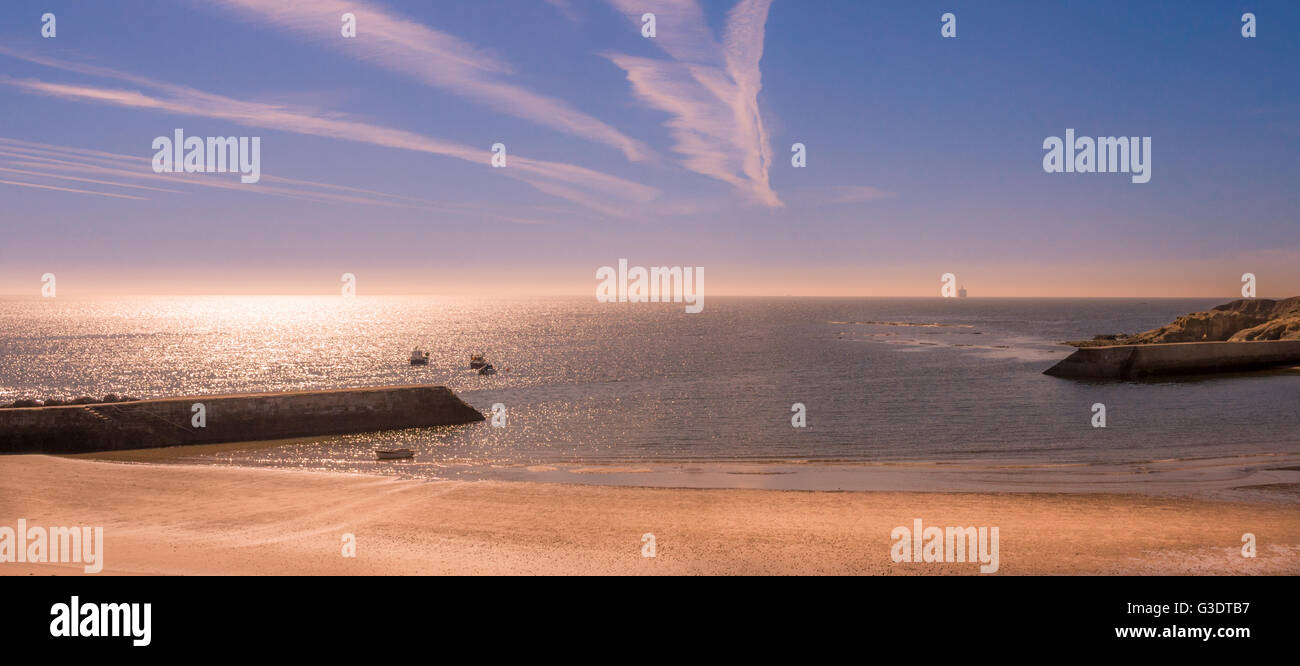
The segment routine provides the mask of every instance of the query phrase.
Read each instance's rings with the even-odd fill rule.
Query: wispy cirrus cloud
[[[761,61],[767,16],[772,0],[741,0],[728,13],[721,43],[715,39],[696,0],[661,0],[649,6],[641,0],[609,0],[618,10],[631,16],[639,26],[642,13],[649,10],[656,14],[656,37],[652,40],[673,59],[663,60],[613,53],[604,55],[624,71],[636,97],[671,116],[666,123],[675,141],[674,149],[688,169],[730,183],[765,206],[776,207],[783,205],[768,181],[773,151],[756,101],[761,88]]]
[[[85,190],[40,184],[21,181],[12,181],[4,179],[0,179],[0,184],[72,193],[102,196],[113,198],[140,200],[148,200],[143,197],[96,191]]]
[[[474,163],[488,169],[488,151],[409,131],[353,120],[344,114],[237,99],[98,67],[68,63],[45,57],[29,57],[0,46],[0,53],[55,68],[125,81],[148,91],[53,82],[30,78],[14,78],[0,75],[0,83],[28,92],[76,101],[142,109],[165,113],[221,119],[244,126],[338,139],[450,157]],[[654,188],[621,178],[575,165],[510,155],[508,168],[493,171],[522,181],[545,193],[566,199],[608,215],[626,216],[630,205],[648,202],[658,194]]]
[[[264,175],[264,182],[288,184],[248,188],[231,179],[214,178],[207,174],[191,173],[158,174],[153,172],[148,158],[0,137],[0,169],[4,173],[18,173],[30,178],[76,181],[119,188],[174,194],[183,192],[171,187],[156,187],[127,182],[131,180],[144,180],[172,186],[192,186],[222,189],[322,203],[346,203],[432,210],[448,210],[434,202],[358,188]],[[43,188],[121,198],[142,199],[138,197],[100,191],[90,191],[38,186]],[[70,173],[103,176],[99,178],[67,175]]]
[[[121,182],[64,175],[50,172],[42,169],[49,169],[49,163],[40,161],[20,161],[11,162],[18,166],[32,167],[38,170],[24,169],[18,169],[10,167],[0,167],[0,172],[21,174],[22,175],[90,183],[129,189],[137,189],[178,194],[179,190],[153,187]],[[6,154],[4,151],[0,151],[0,155]]]
[[[324,204],[350,204],[419,210],[456,216],[482,218],[485,214],[495,221],[529,225],[552,224],[546,220],[521,217],[513,213],[511,208],[483,202],[439,202],[363,188],[284,177],[263,173],[257,187],[249,187],[232,178],[225,179],[202,173],[153,173],[150,158],[0,137],[0,165],[0,173],[16,173],[31,178],[85,182],[112,187],[181,195],[181,190],[124,182],[131,180],[142,180],[175,187],[184,186],[221,189],[257,195],[266,195]],[[83,190],[37,183],[0,180],[0,184],[31,187],[48,190],[126,199],[147,200],[147,198],[110,192]],[[68,176],[68,172],[102,176],[95,178]],[[550,211],[558,215],[565,215],[565,211]]]
[[[445,32],[403,18],[369,2],[354,0],[216,0],[248,18],[271,23],[298,36],[497,110],[568,134],[611,146],[623,152],[627,159],[637,161],[653,158],[653,152],[648,146],[563,101],[531,90],[508,79],[514,68],[490,52]],[[345,12],[357,16],[358,28],[356,39],[340,39],[340,17]],[[552,2],[567,14],[572,9],[566,2]]]

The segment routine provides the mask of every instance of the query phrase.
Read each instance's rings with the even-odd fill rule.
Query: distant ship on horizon
[[[958,297],[961,298],[966,298],[968,294],[967,295],[967,291],[963,286],[959,288],[958,293]]]

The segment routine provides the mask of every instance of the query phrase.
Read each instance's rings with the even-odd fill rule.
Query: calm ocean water
[[[636,461],[988,461],[1034,463],[1109,463],[1276,452],[1300,453],[1300,371],[1134,383],[1088,383],[1047,377],[1040,373],[1071,350],[1056,343],[1103,333],[1142,331],[1216,304],[1218,300],[858,299],[709,299],[702,314],[684,314],[681,304],[600,304],[591,299],[503,300],[336,296],[332,297],[160,297],[84,300],[0,299],[0,401],[116,393],[141,397],[444,382],[477,409],[506,405],[506,427],[476,425],[314,439],[189,456],[207,462],[375,471],[374,445],[415,447],[415,468],[462,464],[618,463]],[[482,378],[467,368],[468,355],[481,350],[503,373]],[[432,353],[429,367],[410,367],[406,355],[417,344]],[[1091,406],[1099,401],[1108,407],[1108,428],[1091,428]],[[808,428],[791,427],[792,403],[806,404]]]

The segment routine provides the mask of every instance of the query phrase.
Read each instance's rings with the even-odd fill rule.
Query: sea
[[[113,394],[140,398],[412,384],[444,384],[492,419],[476,424],[210,447],[177,447],[164,452],[171,462],[314,469],[437,479],[512,470],[656,469],[655,465],[730,464],[760,470],[766,465],[925,463],[1044,466],[1137,465],[1168,461],[1300,454],[1300,369],[1136,381],[1078,381],[1041,374],[1072,351],[1061,341],[1151,329],[1227,299],[771,298],[710,297],[703,312],[690,314],[678,303],[597,303],[594,298],[494,298],[407,296],[155,296],[136,298],[0,298],[0,402]],[[375,448],[414,448],[413,461],[376,461]],[[483,377],[468,367],[471,353],[484,353],[499,373]],[[407,356],[417,346],[431,353],[428,366],[410,366]],[[1098,405],[1104,406],[1105,426],[1097,427]]]

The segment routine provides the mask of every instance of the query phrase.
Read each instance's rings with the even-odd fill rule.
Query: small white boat
[[[427,365],[429,361],[429,354],[416,347],[411,353],[409,361],[411,365]]]
[[[412,449],[404,449],[384,450],[376,450],[375,452],[378,460],[389,460],[413,458],[414,452]]]

